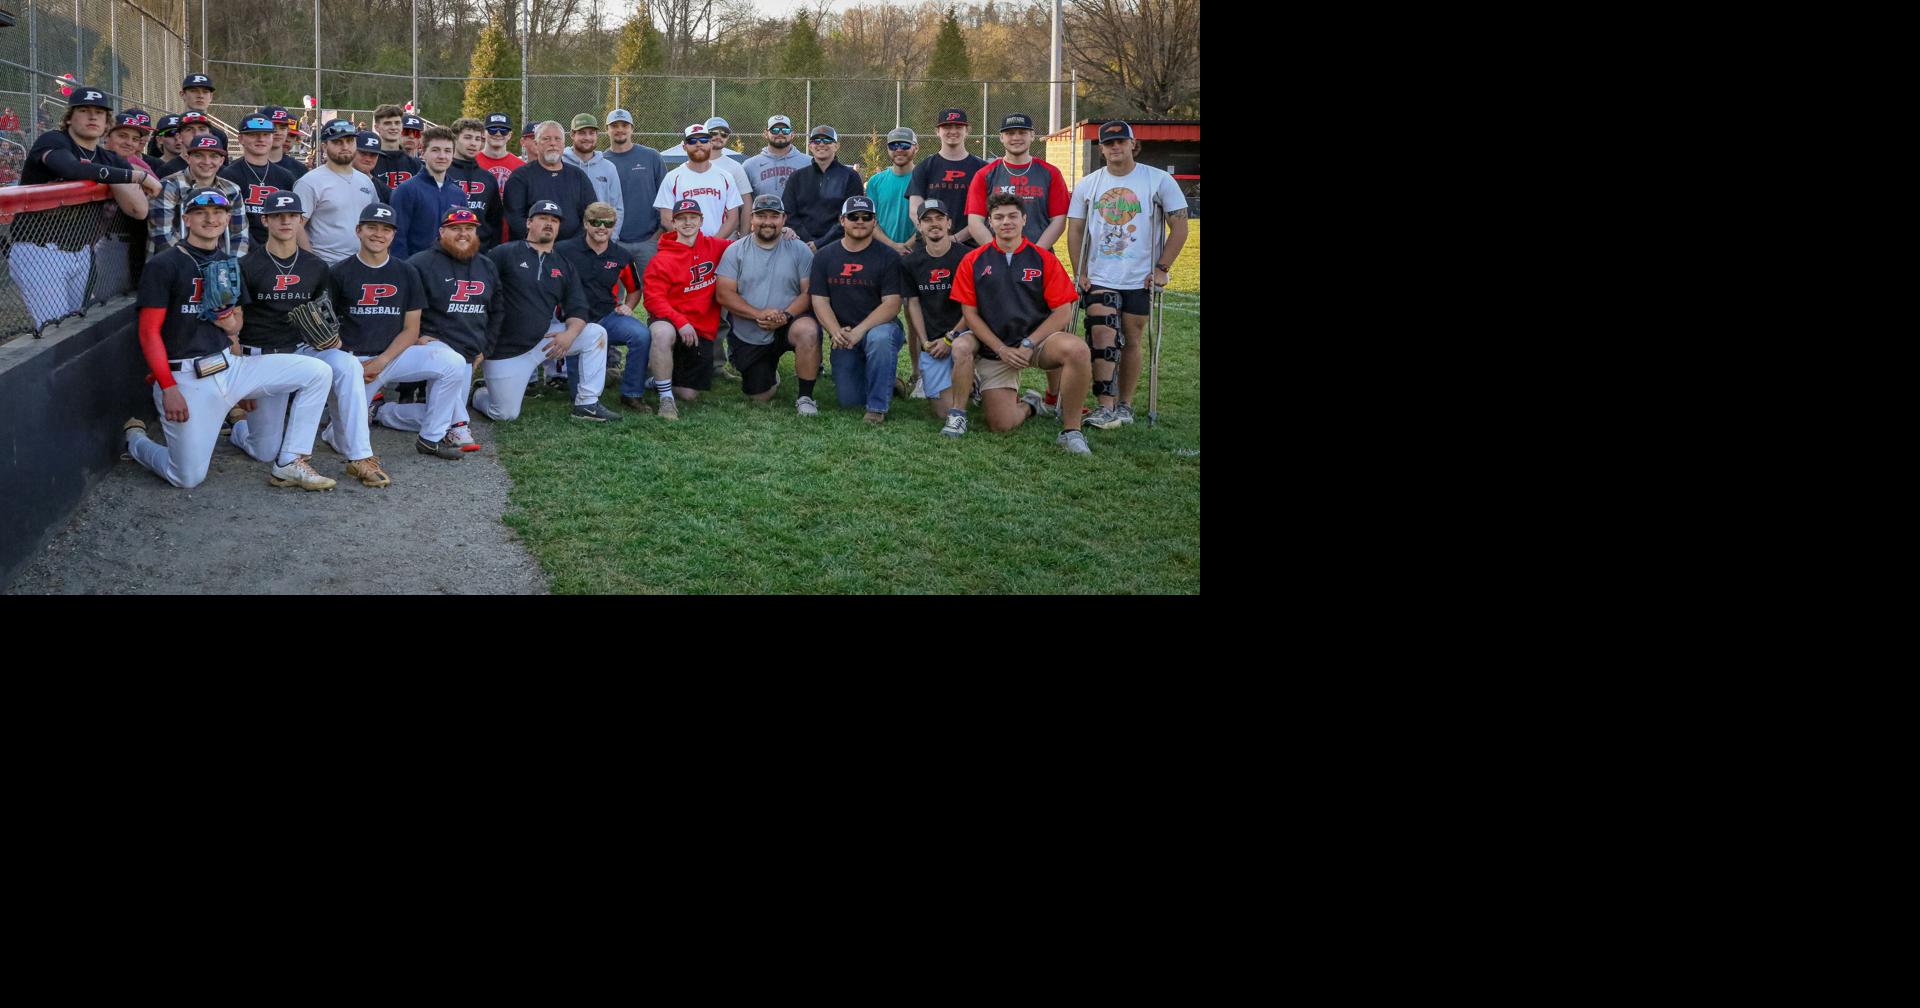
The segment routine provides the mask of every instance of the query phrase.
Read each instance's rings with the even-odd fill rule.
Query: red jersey
[[[676,329],[690,323],[702,339],[715,340],[722,310],[717,299],[717,265],[730,242],[697,232],[692,246],[684,245],[676,232],[669,230],[660,235],[657,252],[643,274],[643,303],[651,318],[669,321]]]
[[[497,159],[488,156],[484,149],[475,156],[475,164],[488,172],[495,178],[500,197],[504,202],[504,187],[508,178],[514,170],[526,164],[523,159],[510,153]],[[501,225],[502,229],[499,244],[511,240],[508,224],[503,218]]]
[[[1055,256],[1023,237],[1020,247],[1010,256],[993,243],[970,251],[958,264],[950,295],[952,301],[973,306],[999,342],[1013,346],[1030,335],[1055,309],[1078,300],[1075,286]],[[981,346],[978,352],[984,358],[999,360],[997,353]]]

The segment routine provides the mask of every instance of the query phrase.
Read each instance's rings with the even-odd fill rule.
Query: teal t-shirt
[[[917,233],[911,218],[911,209],[908,197],[908,188],[912,178],[911,172],[904,175],[895,174],[890,167],[870,177],[865,191],[875,204],[877,221],[882,231],[892,240],[904,244]]]

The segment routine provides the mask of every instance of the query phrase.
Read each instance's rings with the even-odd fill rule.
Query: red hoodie
[[[643,304],[651,317],[668,321],[677,329],[690,323],[702,340],[715,340],[722,310],[715,296],[717,288],[717,265],[730,242],[697,232],[693,246],[682,244],[676,231],[668,230],[659,237],[658,250],[643,274]]]

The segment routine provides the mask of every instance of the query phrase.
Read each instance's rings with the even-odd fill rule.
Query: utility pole
[[[531,70],[528,64],[529,42],[532,26],[531,0],[524,0],[524,27],[521,47],[522,69],[521,123],[523,131],[528,120],[529,103],[528,98],[528,76]]]
[[[418,35],[418,0],[413,0],[411,8],[412,36],[412,85],[410,102],[416,115],[420,112],[419,94],[418,59],[419,50]]]
[[[1048,135],[1058,133],[1060,126],[1061,99],[1060,88],[1063,48],[1063,0],[1053,0],[1052,9],[1049,84],[1049,104]]]
[[[324,103],[322,92],[320,10],[320,0],[313,0],[314,58],[314,87],[313,91],[314,105],[314,123],[316,127],[321,125],[320,118]],[[316,145],[318,145],[317,130],[314,139]]]

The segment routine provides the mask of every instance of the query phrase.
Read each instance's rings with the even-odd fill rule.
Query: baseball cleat
[[[335,487],[335,481],[319,474],[308,462],[308,456],[299,456],[292,462],[282,466],[276,466],[271,469],[270,483],[275,486],[297,486],[309,491],[329,490]]]
[[[451,425],[447,435],[463,452],[470,452],[479,451],[482,447],[473,437],[469,422],[461,421]]]
[[[590,404],[577,404],[573,406],[570,415],[572,419],[599,422],[618,421],[621,416],[607,409],[599,403],[595,402]]]
[[[378,455],[361,460],[348,462],[345,468],[346,475],[357,479],[364,485],[371,487],[385,487],[391,485],[391,479],[382,467]]]
[[[474,399],[477,391],[486,386],[486,380],[482,378],[476,380],[473,386],[470,388],[468,406],[470,412],[476,409],[474,405]]]
[[[638,414],[650,414],[654,411],[651,406],[647,405],[644,400],[638,397],[622,396],[620,400],[624,407]]]
[[[247,415],[247,411],[236,406],[229,410],[224,419],[219,434],[220,438],[231,435],[233,424],[240,420],[245,419]]]
[[[147,425],[144,421],[136,418],[131,418],[123,424],[123,437],[129,446],[136,431],[142,437],[146,436]],[[129,449],[120,453],[120,461],[132,461],[133,457]]]
[[[801,416],[816,416],[818,412],[817,404],[813,397],[802,395],[796,401],[796,413]]]
[[[433,455],[443,459],[454,460],[460,459],[463,453],[459,446],[448,436],[436,443],[427,441],[423,438],[416,438],[416,449],[420,454]]]
[[[1056,443],[1068,452],[1075,454],[1093,454],[1082,430],[1064,430],[1056,439]]]

